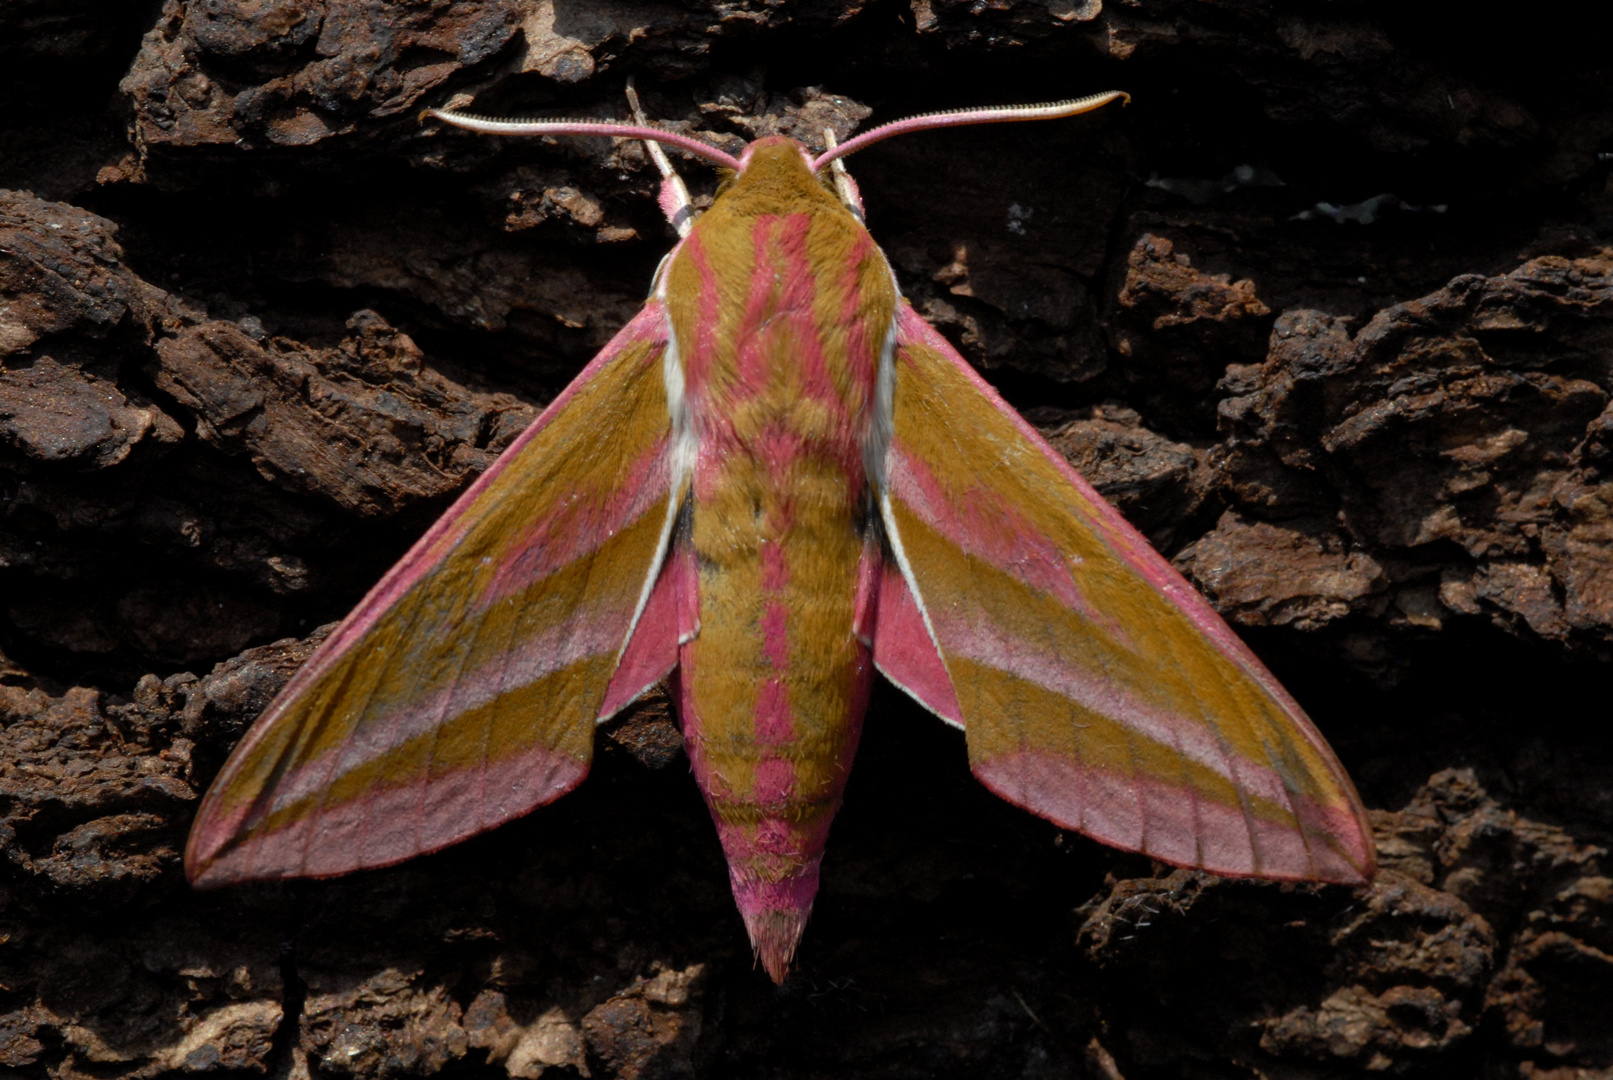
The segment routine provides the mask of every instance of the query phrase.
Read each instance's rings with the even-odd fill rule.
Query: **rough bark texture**
[[[1613,1077],[1613,757],[1606,734],[1613,627],[1613,78],[1604,40],[1562,10],[1497,21],[1458,5],[1201,0],[396,0],[11,0],[0,9],[0,1074],[28,1077],[848,1077]],[[1104,850],[995,800],[968,778],[961,739],[888,689],[878,693],[796,974],[778,991],[754,967],[665,703],[651,701],[603,736],[593,777],[556,806],[440,855],[347,879],[193,894],[178,865],[190,813],[224,755],[320,636],[633,310],[668,239],[642,148],[599,140],[501,142],[416,123],[420,108],[473,98],[478,112],[620,115],[630,72],[654,115],[734,148],[767,131],[806,139],[926,109],[1129,89],[1135,103],[1075,122],[918,135],[853,158],[874,229],[913,299],[1213,600],[1317,716],[1372,807],[1385,872],[1363,891],[1223,882]]]

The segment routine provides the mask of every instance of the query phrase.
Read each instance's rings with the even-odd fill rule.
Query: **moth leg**
[[[859,222],[866,224],[864,210],[858,186],[845,166],[843,158],[836,158],[830,164],[833,181],[837,194],[852,212]],[[824,132],[826,151],[832,151],[838,146],[838,140],[832,128],[826,128]]]
[[[692,228],[693,208],[688,190],[659,143],[646,140],[644,146],[663,177],[658,202],[664,214],[681,238],[687,236]],[[651,126],[642,109],[632,76],[627,76],[626,93],[635,122],[641,126]]]

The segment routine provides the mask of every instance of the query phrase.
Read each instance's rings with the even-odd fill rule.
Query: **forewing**
[[[1221,873],[1356,883],[1369,879],[1375,865],[1365,815],[1349,779],[1302,711],[1198,594],[905,303],[898,315],[893,434],[882,510],[893,550],[951,677],[976,777],[1005,799],[1104,842],[1173,863]]]
[[[190,880],[205,886],[250,879],[327,875],[391,863],[453,843],[552,800],[580,783],[590,764],[594,723],[637,614],[645,606],[675,515],[668,407],[662,364],[668,328],[660,302],[652,301],[390,571],[303,667],[238,746],[202,803],[186,852]]]

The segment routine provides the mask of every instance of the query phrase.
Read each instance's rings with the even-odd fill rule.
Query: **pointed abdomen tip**
[[[782,985],[805,928],[807,912],[803,911],[773,909],[744,913],[745,922],[755,955],[774,983]]]

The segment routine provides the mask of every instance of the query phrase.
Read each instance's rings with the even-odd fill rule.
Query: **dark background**
[[[6,0],[0,10],[0,414],[0,1073],[30,1077],[830,1077],[1613,1077],[1613,759],[1606,734],[1613,619],[1613,83],[1604,41],[1563,4],[1500,20],[1459,4],[1001,1],[899,3],[249,0]],[[661,700],[607,729],[589,782],[553,807],[440,855],[338,881],[190,893],[178,862],[195,801],[241,732],[335,621],[635,309],[669,240],[643,150],[600,140],[494,141],[417,123],[418,110],[468,94],[486,114],[622,116],[629,73],[653,115],[733,149],[777,131],[811,142],[919,111],[1129,90],[1134,103],[1075,120],[914,135],[851,158],[878,237],[912,300],[1204,591],[1317,718],[1372,808],[1383,874],[1363,891],[1223,882],[1103,849],[996,800],[968,778],[961,736],[880,688],[795,973],[780,990],[753,966],[716,842]],[[686,178],[709,196],[711,170],[690,163]]]

